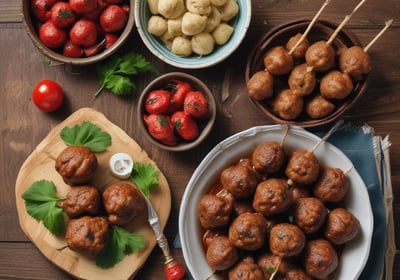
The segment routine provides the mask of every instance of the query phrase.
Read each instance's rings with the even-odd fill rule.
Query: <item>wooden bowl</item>
[[[212,129],[215,122],[217,107],[215,97],[208,87],[200,80],[192,75],[180,72],[171,72],[160,76],[148,84],[141,94],[138,101],[137,118],[137,122],[143,132],[151,143],[161,149],[172,151],[184,151],[189,150],[197,146],[208,136]],[[146,113],[145,105],[147,94],[153,90],[163,88],[167,83],[174,79],[188,82],[192,87],[193,90],[201,91],[206,98],[208,103],[208,115],[205,117],[197,121],[200,130],[199,135],[195,140],[189,141],[185,141],[177,137],[177,144],[173,146],[166,145],[152,137],[149,133],[148,129],[143,117]]]
[[[257,108],[269,118],[273,120],[275,123],[287,125],[296,125],[302,127],[316,127],[325,125],[336,120],[349,109],[356,104],[367,89],[368,81],[368,74],[362,81],[353,81],[353,92],[343,100],[335,101],[336,108],[332,113],[325,117],[318,119],[311,119],[304,111],[297,119],[288,121],[278,116],[271,106],[271,98],[259,101],[249,97]],[[299,33],[303,33],[311,21],[303,19],[286,23],[272,29],[261,38],[251,53],[247,62],[245,74],[246,82],[250,79],[253,74],[264,69],[263,59],[268,50],[276,46],[285,46],[289,38]],[[339,24],[328,21],[320,20],[315,23],[307,37],[310,44],[322,40],[328,40],[331,35]],[[336,52],[342,48],[354,46],[354,45],[361,46],[359,39],[350,31],[343,28],[336,37],[332,44]],[[275,76],[274,84],[287,85],[288,75],[283,76]],[[317,75],[317,87],[318,85],[318,78],[322,77]]]
[[[120,35],[117,41],[109,48],[103,50],[97,54],[89,57],[73,58],[65,56],[60,52],[49,48],[43,44],[39,38],[37,30],[37,23],[31,11],[31,0],[22,0],[22,15],[23,23],[28,35],[38,50],[44,55],[54,61],[66,64],[75,65],[88,65],[96,63],[105,59],[110,56],[118,50],[124,43],[127,39],[134,26],[134,0],[129,0],[130,9],[129,10],[128,20],[124,29]]]

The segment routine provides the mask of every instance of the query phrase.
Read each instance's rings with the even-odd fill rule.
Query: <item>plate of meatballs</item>
[[[373,226],[373,217],[366,186],[349,158],[334,146],[302,128],[294,126],[271,125],[254,127],[236,134],[220,142],[203,160],[193,174],[184,193],[180,210],[179,231],[185,260],[189,270],[195,279],[242,279],[243,275],[251,279],[356,279],[363,270],[369,255]]]

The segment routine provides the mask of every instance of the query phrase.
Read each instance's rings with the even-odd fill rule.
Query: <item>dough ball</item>
[[[171,35],[167,29],[167,33],[166,31],[161,37],[161,39],[167,47],[167,48],[171,49],[172,48],[172,44],[173,40],[175,37],[176,36]]]
[[[158,14],[159,13],[158,10],[158,4],[159,0],[147,0],[148,5],[150,12],[154,15]]]
[[[228,41],[231,36],[233,32],[233,27],[226,23],[222,23],[218,25],[212,33],[214,39],[216,44],[221,45],[225,44]]]
[[[212,7],[210,1],[211,0],[186,0],[186,7],[189,12],[200,15],[208,15],[211,13]]]
[[[163,16],[168,19],[172,18],[176,18],[180,16],[184,13],[186,9],[183,0],[159,0],[158,5],[158,12]]]
[[[172,45],[171,49],[174,54],[181,56],[187,56],[191,55],[192,51],[191,41],[188,39],[184,37],[180,36],[178,36],[172,41]]]
[[[210,0],[211,4],[214,6],[222,6],[228,1],[226,0]]]
[[[213,38],[211,34],[203,32],[201,33],[196,35],[192,37],[191,41],[192,45],[192,49],[196,54],[201,55],[206,55],[211,53],[214,49],[214,45],[215,43]]]
[[[182,30],[183,34],[190,36],[195,35],[200,33],[205,29],[207,17],[196,14],[194,14],[190,12],[186,12],[183,16],[182,21]]]
[[[182,30],[182,17],[178,17],[180,18],[173,19],[169,19],[167,22],[167,28],[168,32],[171,36],[175,37],[183,35]]]
[[[154,15],[156,16],[151,16],[148,22],[148,26],[147,29],[149,33],[154,35],[157,36],[161,36],[167,31],[168,25],[167,27],[167,22],[163,17]]]
[[[221,15],[217,8],[213,7],[210,15],[208,15],[206,23],[205,32],[212,32],[221,22]]]
[[[220,11],[222,19],[222,20],[227,22],[229,21],[237,15],[239,11],[239,7],[238,3],[234,0],[229,0],[222,6],[221,7]]]

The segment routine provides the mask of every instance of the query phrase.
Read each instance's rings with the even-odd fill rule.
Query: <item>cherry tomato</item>
[[[172,112],[178,111],[183,109],[184,100],[188,92],[192,91],[192,89],[191,85],[187,82],[175,79],[174,79],[167,83],[167,84],[165,88],[169,91],[170,91],[172,95],[171,104],[169,111]]]
[[[41,110],[45,112],[50,112],[55,110],[59,108],[62,104],[64,98],[64,94],[61,86],[57,83],[51,80],[41,80],[34,88],[32,94],[32,99],[35,105]]]
[[[69,33],[71,42],[75,44],[82,45],[86,47],[88,47],[92,46],[96,44],[97,36],[97,29],[95,24],[91,21],[84,19],[79,19],[72,27]]]
[[[48,20],[49,19],[51,15],[50,11],[52,6],[58,1],[56,0],[32,0],[31,5],[32,13],[34,14],[35,18],[39,20],[40,22],[44,22]]]
[[[67,38],[67,35],[64,30],[58,27],[50,20],[49,20],[39,27],[39,37],[43,44],[52,49],[56,49],[62,46],[65,42]]]
[[[101,26],[104,31],[108,33],[111,32],[115,32],[120,30],[124,28],[126,24],[128,19],[126,14],[120,6],[114,4],[109,6],[101,13],[99,21]]]
[[[51,11],[51,19],[55,25],[61,28],[66,28],[72,26],[76,19],[76,16],[71,7],[67,2],[57,2],[52,6]]]
[[[169,108],[171,99],[171,95],[169,91],[161,89],[157,89],[152,91],[147,95],[145,103],[145,107],[146,111],[150,114],[163,114],[167,113]]]
[[[184,102],[184,112],[189,116],[196,118],[201,118],[206,116],[208,112],[208,103],[204,95],[199,91],[192,91],[188,93],[187,92]]]
[[[97,6],[97,1],[95,0],[70,0],[69,2],[72,8],[76,13],[81,14],[89,13],[95,10]]]
[[[144,120],[148,128],[150,135],[159,141],[167,145],[173,146],[176,145],[176,139],[174,135],[174,128],[169,116],[156,114],[152,114],[148,115],[144,115]]]
[[[180,137],[187,141],[190,141],[196,139],[199,135],[199,128],[197,123],[194,119],[187,115],[182,111],[178,111],[174,113],[173,113],[171,117],[171,122],[173,123],[175,130]]]

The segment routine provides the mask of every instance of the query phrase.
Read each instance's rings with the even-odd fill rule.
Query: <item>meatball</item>
[[[258,256],[257,261],[258,266],[262,269],[263,273],[264,273],[265,279],[270,279],[275,270],[278,274],[283,275],[286,273],[286,266],[285,259],[283,259],[279,256],[271,254],[269,251]]]
[[[67,245],[71,250],[86,254],[93,256],[100,252],[104,247],[108,238],[110,229],[107,220],[103,217],[98,217],[84,216],[77,219],[71,219],[68,224],[66,230],[65,238],[66,238]]]
[[[303,260],[306,273],[310,276],[317,279],[325,279],[337,268],[338,264],[338,257],[337,253],[331,244],[327,240],[323,239],[316,239],[308,242],[305,247]]]
[[[269,72],[265,71],[259,71],[252,75],[250,79],[248,80],[247,84],[247,88],[249,96],[254,99],[259,101],[265,99],[272,97],[273,93],[273,89],[274,79],[272,75]]]
[[[285,274],[285,280],[312,280],[312,278],[300,267],[296,266],[294,267],[290,267]]]
[[[305,58],[307,65],[313,67],[313,70],[317,72],[324,72],[333,68],[335,64],[335,52],[332,46],[325,41],[318,41],[310,46],[307,50],[305,54]]]
[[[122,225],[126,224],[132,220],[135,217],[145,213],[147,206],[145,199],[142,193],[135,187],[128,183],[122,181],[111,184],[107,187],[103,193],[103,201],[105,209],[108,214],[108,219],[111,224]]]
[[[310,44],[307,38],[304,38],[297,46],[293,51],[292,50],[292,48],[296,45],[299,40],[301,39],[302,35],[301,33],[297,33],[297,34],[291,37],[286,44],[286,48],[289,52],[290,53],[292,51],[292,53],[291,54],[295,59],[300,59],[304,58],[306,52]]]
[[[300,185],[309,185],[313,183],[318,179],[319,175],[320,164],[318,160],[313,153],[306,150],[299,150],[292,153],[290,157],[287,165],[285,171],[287,177],[292,180],[296,183]]]
[[[258,175],[256,171],[252,168],[251,160],[247,159],[242,159],[236,164],[225,169],[221,172],[220,179],[223,188],[230,192],[235,198],[245,198],[250,196],[254,194],[256,188],[258,183]]]
[[[342,72],[350,75],[354,80],[358,81],[364,79],[371,70],[370,62],[370,58],[367,52],[364,51],[362,47],[358,46],[353,46],[349,48],[344,48],[339,51],[339,68]]]
[[[289,188],[286,180],[281,178],[271,178],[262,182],[258,185],[254,196],[253,203],[253,208],[258,212],[265,216],[270,216],[281,213],[287,210],[292,204],[293,199],[291,190]]]
[[[229,199],[229,197],[212,195],[213,194],[206,194],[200,199],[198,206],[198,214],[200,223],[203,228],[207,229],[211,229],[227,225],[230,220],[230,217],[233,209],[232,204],[232,199]]]
[[[335,109],[335,105],[327,99],[319,94],[318,94],[305,102],[305,111],[310,118],[315,119],[319,119],[327,116],[332,113]]]
[[[228,236],[231,243],[236,247],[241,249],[253,251],[261,248],[265,243],[268,228],[267,223],[265,219],[261,214],[257,213],[243,213],[236,218],[231,224],[229,228],[229,232]]]
[[[275,111],[278,116],[285,120],[293,120],[297,118],[301,114],[303,110],[304,102],[303,98],[295,93],[293,89],[285,89],[277,93],[272,103],[273,110]]]
[[[317,198],[313,197],[307,197],[303,198],[299,198],[294,204],[293,211],[293,215],[295,223],[302,229],[304,233],[309,234],[317,232],[321,227],[325,221],[326,217],[328,213],[327,209],[321,200]]]
[[[207,261],[210,266],[213,270],[224,270],[228,269],[232,266],[237,262],[239,258],[239,254],[237,249],[229,240],[227,236],[216,236],[210,243],[207,249],[206,256]]]
[[[346,209],[342,208],[336,208],[329,213],[325,227],[324,232],[325,237],[334,244],[338,245],[343,244],[351,240],[356,237],[360,230],[360,222],[351,212]]]
[[[253,258],[249,257],[248,257],[243,260],[239,262],[232,268],[228,271],[229,280],[264,280],[264,274],[260,267],[255,263]]]
[[[270,141],[259,144],[252,153],[252,163],[254,167],[258,172],[263,173],[270,174],[278,172],[281,168],[283,164],[285,157],[285,152],[283,147],[280,143],[273,141]]]
[[[92,179],[97,168],[98,164],[97,158],[94,152],[87,147],[81,146],[69,146],[63,150],[56,159],[55,166],[56,171],[61,175],[65,183],[72,185],[79,185],[86,184]]]
[[[294,65],[293,58],[284,47],[280,46],[276,46],[269,50],[266,54],[263,61],[265,67],[267,71],[271,73],[273,75],[284,75],[289,73],[292,69]]]
[[[305,186],[300,186],[295,184],[291,186],[291,189],[293,198],[293,202],[295,202],[300,198],[309,197],[310,195],[309,191],[308,190]]]
[[[350,95],[353,89],[353,83],[351,78],[348,74],[340,72],[336,70],[333,70],[323,76],[320,82],[320,94],[324,97],[328,99],[332,99],[341,100],[345,98]]]
[[[85,214],[94,216],[94,215],[98,214],[100,208],[101,200],[101,196],[97,188],[93,186],[85,185],[81,185],[83,186],[78,186],[74,187],[69,191],[65,200],[63,201],[62,206],[65,213],[71,218],[76,218]]]
[[[320,174],[318,179],[313,188],[313,192],[314,196],[319,198],[325,202],[338,202],[342,200],[348,191],[349,187],[349,182],[346,176],[342,170],[338,168],[335,168],[327,166],[322,166],[320,170]]]
[[[293,90],[296,95],[305,96],[310,94],[313,92],[316,85],[316,81],[315,72],[306,64],[304,63],[294,67],[289,76],[288,81],[289,87]]]
[[[299,255],[302,251],[305,245],[306,240],[304,234],[300,228],[296,225],[291,224],[287,223],[280,223],[273,227],[270,233],[269,242],[270,251],[275,255],[282,257],[290,257]]]

